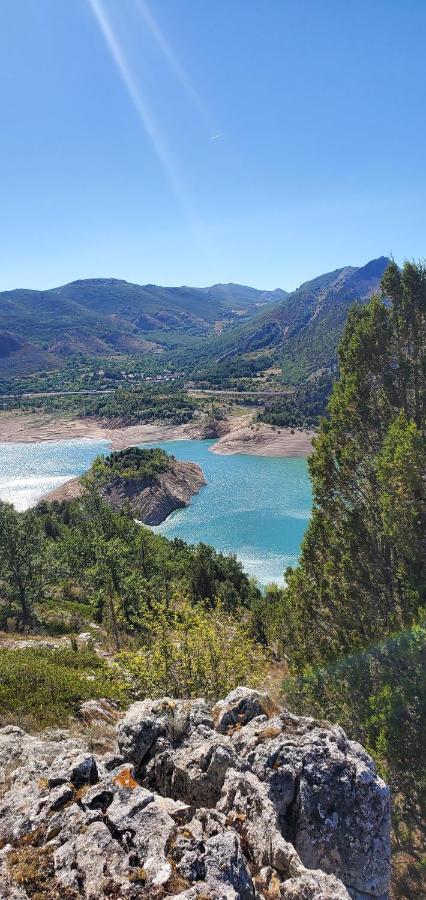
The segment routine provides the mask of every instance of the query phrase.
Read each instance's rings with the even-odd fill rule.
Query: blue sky
[[[426,3],[422,0],[163,0],[2,0],[0,7],[0,288],[53,286],[81,277],[112,276],[142,283],[206,285],[218,281],[234,281],[265,288],[292,288],[316,274],[392,252],[396,259],[425,256],[426,117]]]

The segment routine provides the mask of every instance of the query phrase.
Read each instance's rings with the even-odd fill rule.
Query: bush
[[[150,479],[170,468],[171,462],[174,458],[169,456],[164,450],[158,448],[150,449],[142,449],[136,446],[120,451],[115,451],[104,457],[98,455],[88,473],[103,479],[107,479],[116,476],[128,478]]]
[[[117,671],[109,666],[92,651],[66,649],[26,648],[22,649],[3,649],[0,656],[0,716],[5,724],[12,721],[41,729],[52,726],[65,727],[71,718],[78,713],[80,704],[85,700],[102,697],[124,704],[128,698],[124,680]]]
[[[183,602],[178,612],[171,612],[162,607],[153,611],[152,627],[149,631],[149,645],[135,653],[121,653],[118,658],[119,663],[133,676],[135,688],[139,697],[160,697],[166,695],[178,698],[193,698],[201,696],[213,701],[223,696],[240,684],[254,685],[259,682],[265,671],[266,660],[262,650],[250,637],[244,624],[236,625],[234,620],[225,614],[220,605],[214,610],[207,610],[200,605],[194,608],[187,602]]]

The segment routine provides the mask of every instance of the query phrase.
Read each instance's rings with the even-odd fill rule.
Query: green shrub
[[[181,602],[176,612],[178,602],[175,597],[175,612],[160,606],[153,611],[147,646],[135,653],[121,653],[118,657],[119,664],[132,675],[136,692],[141,697],[160,697],[166,695],[179,698],[201,697],[214,701],[225,695],[240,684],[256,685],[265,673],[266,659],[261,647],[250,637],[245,624],[236,624],[234,619],[225,614],[220,604],[213,610],[204,608],[201,604],[196,607],[191,606],[189,602]]]
[[[117,670],[109,666],[92,651],[66,649],[27,648],[23,649],[3,649],[0,655],[0,716],[4,722],[23,722],[37,728],[56,726],[65,727],[78,712],[80,704],[87,699],[103,697],[125,704],[128,699],[124,681]]]
[[[113,476],[118,476],[122,478],[152,478],[168,469],[172,459],[164,450],[158,448],[150,449],[142,449],[135,446],[121,451],[115,451],[104,457],[99,455],[95,460],[88,474],[102,480],[109,479]]]

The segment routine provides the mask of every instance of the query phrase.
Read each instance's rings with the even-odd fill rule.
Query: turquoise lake
[[[302,458],[279,458],[238,455],[224,457],[208,450],[214,441],[170,441],[146,446],[160,446],[180,459],[200,463],[208,483],[193,499],[189,507],[175,512],[155,530],[170,538],[178,537],[190,542],[204,541],[222,551],[235,553],[248,574],[255,576],[262,585],[272,581],[282,583],[284,568],[297,562],[301,541],[311,513],[311,491],[306,460]],[[0,499],[11,502],[21,510],[35,504],[41,496],[73,476],[84,472],[97,454],[109,452],[108,441],[69,440],[28,444],[0,444]]]

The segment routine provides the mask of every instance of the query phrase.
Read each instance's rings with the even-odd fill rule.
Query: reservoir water
[[[190,542],[204,541],[222,551],[235,553],[248,574],[255,576],[262,585],[272,581],[282,583],[284,569],[297,561],[301,542],[311,511],[311,491],[306,460],[302,458],[279,458],[238,455],[224,457],[208,450],[213,441],[170,441],[146,446],[160,446],[180,459],[200,463],[208,483],[193,499],[189,507],[175,512],[155,530],[170,538],[178,537]],[[33,505],[45,494],[70,478],[87,470],[96,455],[110,451],[108,441],[69,440],[28,444],[0,444],[0,499],[13,503],[19,511]]]

